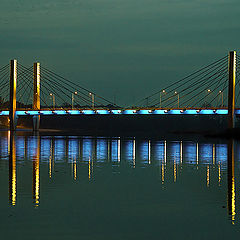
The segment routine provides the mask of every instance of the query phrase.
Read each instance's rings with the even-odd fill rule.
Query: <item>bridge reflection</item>
[[[0,154],[1,159],[9,159],[9,200],[11,205],[15,207],[17,200],[17,165],[25,164],[27,162],[32,163],[32,173],[33,202],[35,207],[38,207],[40,203],[40,173],[45,175],[47,171],[41,172],[39,168],[48,169],[47,176],[51,179],[59,173],[53,169],[59,164],[69,164],[73,181],[80,181],[78,169],[82,165],[86,167],[85,177],[90,181],[95,178],[94,171],[102,167],[110,165],[113,172],[121,172],[121,165],[126,166],[132,169],[154,167],[158,169],[158,177],[162,185],[166,187],[166,183],[177,182],[181,177],[181,172],[190,167],[194,172],[205,168],[205,185],[208,189],[212,185],[222,187],[223,175],[224,172],[228,173],[228,209],[234,224],[235,218],[235,186],[234,163],[234,144],[232,140],[227,143],[208,144],[195,142],[145,140],[113,138],[71,137],[60,137],[56,136],[52,137],[40,136],[16,136],[10,133],[6,136],[0,138]],[[81,179],[85,176],[81,168]]]

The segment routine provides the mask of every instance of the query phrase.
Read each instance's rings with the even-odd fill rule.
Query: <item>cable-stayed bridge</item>
[[[5,116],[9,117],[10,125],[10,130],[15,130],[18,117],[25,116],[33,117],[34,128],[38,130],[40,121],[40,115],[51,116],[66,115],[70,116],[83,115],[228,115],[229,123],[230,128],[234,127],[234,117],[240,114],[239,102],[240,88],[238,67],[240,58],[233,50],[229,54],[183,78],[170,84],[167,84],[158,91],[140,101],[134,106],[130,106],[126,108],[118,106],[114,103],[83,87],[74,81],[71,81],[36,63],[31,67],[26,67],[14,60],[0,69],[0,116]]]

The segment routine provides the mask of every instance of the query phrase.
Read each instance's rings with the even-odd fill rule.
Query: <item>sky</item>
[[[155,92],[164,88],[168,84],[178,80],[192,72],[226,55],[232,50],[238,51],[240,43],[240,0],[234,0],[89,0],[43,0],[39,1],[29,0],[0,0],[0,67],[6,65],[10,59],[17,59],[23,66],[31,66],[34,62],[38,61],[45,67],[112,101],[115,97],[117,105],[129,106]]]

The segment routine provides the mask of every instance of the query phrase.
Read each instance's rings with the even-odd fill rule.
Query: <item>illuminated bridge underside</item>
[[[227,115],[229,110],[225,109],[185,109],[187,110],[179,109],[173,109],[169,110],[159,109],[154,110],[144,109],[139,110],[129,109],[122,110],[120,109],[111,110],[99,109],[91,110],[93,109],[83,109],[79,110],[39,110],[41,111],[31,110],[27,111],[21,110],[17,110],[16,113],[17,116],[39,115],[99,115],[134,115]],[[7,111],[2,111],[0,112],[0,116],[9,116],[9,111],[5,110]],[[236,109],[235,111],[235,115],[240,115],[240,109]]]

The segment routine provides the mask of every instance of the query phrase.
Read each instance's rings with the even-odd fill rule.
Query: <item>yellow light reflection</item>
[[[37,143],[37,147],[35,155],[33,159],[33,196],[35,208],[39,206],[40,190],[40,173],[39,169],[40,155],[40,138],[38,135]]]
[[[12,132],[9,136],[8,134],[9,143],[8,148],[9,146],[9,201],[12,206],[15,206],[16,204],[17,190],[17,186],[16,167],[16,148],[15,141],[15,137]]]
[[[164,184],[165,178],[165,169],[163,161],[162,163],[162,184]]]
[[[232,204],[231,202],[232,206],[232,210],[231,208],[232,212],[231,211],[232,219],[232,224],[234,224],[236,212],[235,211],[235,180],[233,175],[232,180],[232,190],[231,188],[232,194],[232,199],[231,197]]]
[[[135,169],[136,163],[136,141],[134,138],[133,143],[133,166]]]
[[[207,165],[207,187],[209,187],[210,181],[210,172],[209,165]]]
[[[52,172],[54,168],[54,151],[55,153],[54,145],[55,147],[54,143],[54,139],[52,139],[51,142],[50,152],[49,163],[49,178],[52,178]]]
[[[177,176],[177,172],[176,161],[174,159],[174,182],[176,182]]]
[[[49,178],[53,177],[52,176],[52,160],[50,155],[49,162]]]
[[[8,133],[8,139],[7,137],[8,141],[8,153],[10,156],[10,136],[11,134],[9,130]]]
[[[164,146],[164,159],[166,165],[167,157],[167,142],[165,139]]]
[[[221,185],[221,164],[219,161],[218,168],[218,181],[220,187]]]
[[[74,180],[78,179],[77,178],[77,169],[76,156],[75,156],[73,169],[74,171],[73,177],[74,175]]]
[[[88,175],[90,181],[91,178],[91,159],[89,155],[89,162],[88,166],[89,164],[88,171]]]
[[[234,142],[233,140],[229,140],[228,145],[228,209],[229,213],[231,216],[232,224],[235,224],[236,215],[235,196],[235,183],[234,162]]]
[[[213,144],[213,165],[215,165],[215,144]]]

